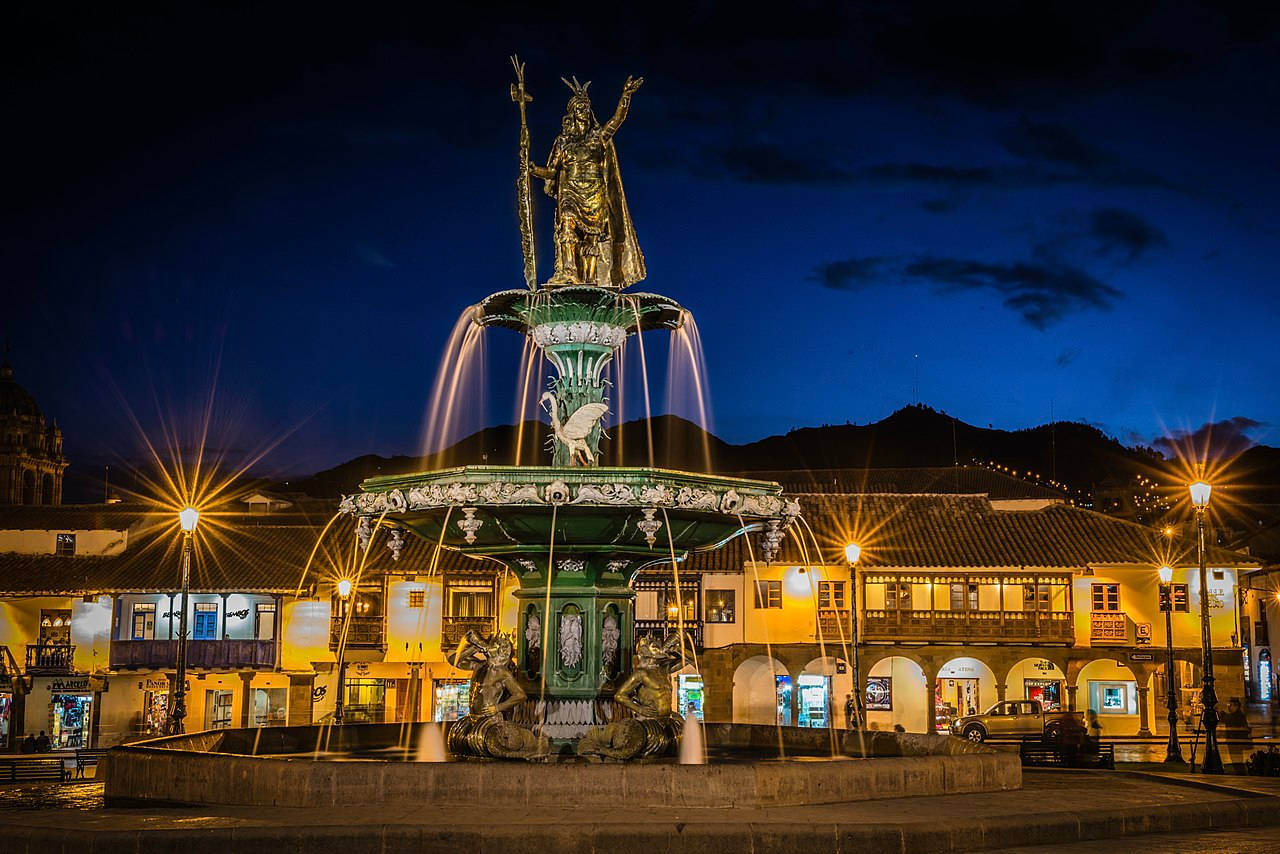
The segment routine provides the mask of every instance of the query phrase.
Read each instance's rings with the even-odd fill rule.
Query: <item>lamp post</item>
[[[851,636],[852,658],[851,667],[852,671],[854,710],[854,722],[860,730],[864,724],[863,704],[858,651],[858,594],[857,565],[861,555],[861,546],[855,543],[850,543],[845,546],[845,556],[851,571]]]
[[[187,507],[178,513],[183,536],[181,563],[181,596],[174,705],[171,717],[170,729],[173,734],[180,734],[184,732],[187,657],[187,619],[190,582],[190,567],[194,532],[198,523],[199,513],[195,508]]]
[[[353,585],[349,579],[344,578],[338,581],[336,588],[344,612],[342,627],[339,637],[337,652],[337,691],[335,699],[334,724],[339,726],[343,723],[345,707],[345,644],[354,604],[351,600]]]
[[[1169,729],[1169,739],[1164,763],[1184,763],[1177,734],[1177,700],[1175,680],[1175,667],[1172,637],[1171,615],[1173,609],[1172,570],[1168,565],[1159,568],[1159,577],[1161,582],[1160,595],[1160,609],[1165,612],[1167,661],[1166,668],[1167,702]]]
[[[1224,772],[1217,741],[1217,729],[1218,719],[1216,711],[1217,700],[1214,685],[1208,587],[1206,564],[1205,515],[1211,492],[1211,485],[1203,481],[1197,481],[1189,486],[1190,496],[1196,512],[1201,614],[1201,625],[1203,656],[1203,669],[1201,698],[1203,706],[1202,720],[1205,732],[1205,753],[1202,769],[1202,773],[1219,774]]]

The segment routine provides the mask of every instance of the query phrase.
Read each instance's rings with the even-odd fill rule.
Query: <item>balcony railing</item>
[[[1116,611],[1093,611],[1090,616],[1090,639],[1092,643],[1125,645],[1129,643],[1128,619],[1124,612]]]
[[[818,610],[817,629],[817,635],[827,642],[837,642],[852,639],[852,629],[851,612],[847,609],[834,609],[822,608]]]
[[[276,642],[272,640],[240,639],[221,640],[189,640],[187,644],[187,667],[195,669],[221,669],[244,668],[269,669],[274,667],[276,656]],[[110,643],[110,668],[169,668],[177,666],[178,639],[158,639],[154,640],[115,640]]]
[[[678,633],[681,626],[676,619],[635,619],[634,624],[634,635],[637,639],[647,634],[651,634],[659,638]],[[700,651],[703,647],[703,624],[701,620],[684,620],[683,629],[691,638],[695,649]]]
[[[346,641],[346,649],[385,649],[385,639],[384,618],[380,615],[373,616],[352,616],[347,632]],[[342,632],[344,619],[340,617],[332,617],[329,648],[336,651]]]
[[[879,641],[962,642],[973,641],[1002,642],[1035,642],[1070,644],[1074,642],[1073,612],[1067,611],[908,610],[904,609],[875,610],[869,609],[863,612],[860,628],[860,640]]]
[[[473,630],[479,633],[482,637],[491,633],[495,630],[496,622],[494,617],[474,617],[444,616],[442,622],[442,645],[444,649],[450,650],[456,647],[467,632]]]
[[[31,674],[67,674],[74,673],[74,645],[55,645],[33,644],[26,647],[26,673]]]

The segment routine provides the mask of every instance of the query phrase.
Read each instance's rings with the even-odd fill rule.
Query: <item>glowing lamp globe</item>
[[[181,528],[184,532],[193,532],[198,524],[199,513],[195,508],[187,507],[178,513]]]
[[[340,597],[344,599],[350,596],[352,589],[352,583],[349,579],[343,578],[337,583],[337,591]]]
[[[855,564],[859,561],[861,553],[861,549],[860,545],[853,543],[845,545],[845,556],[847,561],[851,564]]]
[[[1189,489],[1192,503],[1195,507],[1200,508],[1206,507],[1209,502],[1211,490],[1211,485],[1203,481],[1198,481],[1189,485]]]
[[[1162,566],[1158,569],[1160,581],[1164,584],[1168,585],[1171,581],[1173,573],[1171,567],[1167,566]]]

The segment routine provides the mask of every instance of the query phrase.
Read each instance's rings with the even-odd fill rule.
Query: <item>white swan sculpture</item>
[[[541,396],[541,402],[550,402],[549,414],[553,431],[557,440],[567,447],[570,465],[595,466],[596,458],[585,439],[608,411],[608,406],[603,403],[587,403],[580,407],[562,423],[559,417],[559,402],[555,392],[547,391]],[[580,458],[582,463],[576,462]]]

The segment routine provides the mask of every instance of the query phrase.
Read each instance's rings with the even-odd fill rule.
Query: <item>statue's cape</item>
[[[598,284],[608,287],[625,288],[646,278],[645,262],[639,246],[628,208],[619,170],[614,140],[610,139],[605,144],[606,170],[605,180],[607,201],[609,208],[611,260],[608,270],[609,280]]]

